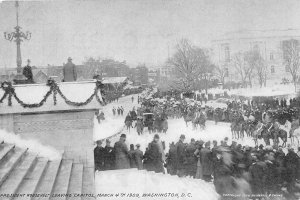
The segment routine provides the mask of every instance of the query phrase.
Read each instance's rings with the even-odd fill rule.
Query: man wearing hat
[[[104,164],[105,170],[110,170],[114,169],[114,164],[115,160],[114,149],[111,145],[111,143],[109,139],[106,139],[106,145],[104,149]]]
[[[115,143],[114,147],[115,157],[115,168],[118,169],[126,169],[130,168],[129,156],[128,152],[128,148],[125,142],[126,140],[126,135],[124,134],[122,134],[119,141]]]
[[[63,82],[72,82],[77,80],[77,76],[76,67],[72,62],[72,58],[70,57],[69,56],[67,64],[64,65],[63,70],[63,75],[64,77]]]
[[[185,146],[184,142],[185,138],[185,135],[182,134],[180,137],[180,138],[176,145],[177,151],[177,174],[179,177],[183,177],[185,174],[186,170],[186,166],[185,166],[187,162],[186,159],[185,150]]]
[[[157,134],[155,134],[153,141],[150,143],[149,148],[149,161],[148,159],[149,165],[149,169],[150,171],[154,171],[157,173],[163,172],[164,174],[163,162],[164,162],[162,157],[162,153],[160,147],[159,135]]]
[[[96,142],[97,146],[94,149],[94,157],[95,167],[95,171],[103,171],[104,169],[104,148],[102,146],[102,142],[101,140],[97,140]]]
[[[27,79],[27,83],[34,83],[33,78],[32,69],[30,65],[30,61],[31,62],[28,58],[27,63],[27,64],[23,69],[23,74],[26,78]]]

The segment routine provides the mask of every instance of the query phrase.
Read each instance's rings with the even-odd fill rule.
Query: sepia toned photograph
[[[213,200],[300,200],[300,0],[0,0],[0,200]]]

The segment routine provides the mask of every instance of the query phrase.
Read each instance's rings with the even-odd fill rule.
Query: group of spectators
[[[289,200],[296,198],[294,195],[300,188],[299,179],[300,181],[300,148],[296,154],[294,149],[289,147],[286,153],[281,147],[262,146],[264,145],[252,147],[240,145],[233,141],[232,144],[228,144],[228,138],[226,138],[219,144],[215,139],[212,143],[199,140],[192,139],[187,144],[185,141],[185,135],[181,135],[177,143],[172,142],[169,147],[168,153],[164,155],[165,147],[164,142],[160,141],[159,135],[154,135],[153,141],[150,142],[144,153],[140,150],[140,144],[131,144],[129,150],[126,144],[126,135],[122,134],[119,141],[112,147],[110,141],[106,139],[106,146],[102,148],[102,142],[97,140],[97,146],[94,150],[95,162],[95,170],[101,171],[106,170],[135,168],[142,169],[159,173],[167,173],[181,177],[192,177],[214,183],[216,190],[220,195],[227,193],[237,193],[242,191],[247,194],[278,194],[287,196]],[[236,181],[241,178],[245,183],[242,189],[240,184]]]

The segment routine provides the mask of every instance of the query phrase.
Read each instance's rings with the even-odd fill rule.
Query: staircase
[[[67,200],[71,199],[80,200],[89,200],[94,199],[94,172],[93,168],[90,168],[81,163],[76,163],[72,160],[64,159],[50,161],[46,158],[40,157],[36,154],[30,152],[26,149],[19,148],[13,145],[2,142],[0,145],[0,200]]]
[[[220,197],[216,192],[213,184],[199,179],[187,178],[181,178],[167,174],[151,172],[145,170],[129,169],[123,170],[115,170],[96,172],[95,176],[96,194],[101,195],[103,197],[97,196],[98,200],[104,199],[108,199],[112,200],[117,199],[128,199],[132,200],[137,199],[174,200],[174,199],[187,200],[218,200]],[[152,194],[161,194],[161,196],[148,196]],[[113,195],[106,198],[104,196],[106,195]],[[179,194],[179,197],[172,195]],[[122,193],[126,195],[122,196],[121,197]]]

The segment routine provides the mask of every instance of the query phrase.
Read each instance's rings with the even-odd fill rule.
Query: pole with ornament
[[[25,32],[25,33],[20,30],[22,29],[19,25],[19,2],[17,1],[15,2],[16,14],[16,18],[17,24],[15,28],[14,27],[15,31],[13,32],[4,32],[4,38],[9,41],[13,41],[16,43],[17,51],[17,56],[16,60],[17,66],[17,74],[14,81],[16,82],[14,83],[21,83],[19,82],[25,79],[25,78],[22,74],[22,65],[21,46],[21,42],[23,42],[25,40],[30,40],[31,38],[31,33],[28,31]]]

